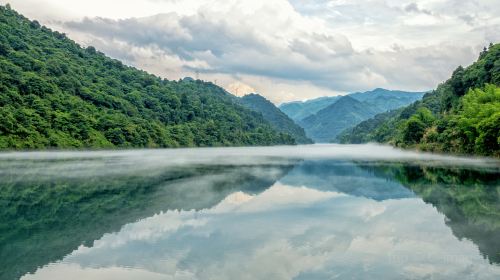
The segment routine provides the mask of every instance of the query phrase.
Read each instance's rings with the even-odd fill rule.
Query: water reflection
[[[30,173],[21,175],[16,172],[3,172],[0,177],[0,279],[17,279],[27,272],[32,273],[39,267],[61,259],[81,245],[90,246],[105,233],[117,231],[124,225],[169,209],[203,209],[211,207],[235,191],[244,191],[248,193],[257,193],[269,187],[290,169],[292,165],[284,164],[261,166],[189,166],[150,171],[150,173],[130,173],[120,174],[113,171],[114,165],[107,165],[106,175],[97,176],[75,176],[75,174],[88,173],[88,169],[75,168],[75,172],[65,172],[57,176],[52,175],[53,166],[48,166],[49,176],[46,168],[37,169],[41,163],[28,161],[22,163],[23,169]],[[66,162],[65,166],[71,166],[72,162]],[[15,170],[19,172],[19,161]]]
[[[342,192],[350,195],[366,197],[377,200],[394,199],[414,197],[413,192],[393,179],[375,175],[371,169],[364,168],[373,164],[375,166],[385,165],[388,163],[362,163],[349,161],[329,160],[317,160],[313,161],[305,161],[298,164],[281,181],[289,185],[296,186],[306,186],[321,190]]]
[[[446,216],[445,222],[451,229],[454,235],[460,239],[468,239],[472,241],[478,246],[481,253],[493,263],[500,263],[500,175],[496,172],[489,172],[479,169],[445,168],[422,166],[400,165],[385,167],[370,165],[363,168],[370,169],[379,176],[396,180],[414,192],[426,202],[436,207],[437,210]]]
[[[211,209],[199,211],[170,211],[124,226],[120,232],[106,235],[89,247],[81,247],[61,262],[43,268],[34,276],[25,279],[56,279],[62,270],[70,273],[76,279],[87,279],[90,272],[95,277],[102,277],[119,268],[131,269],[142,279],[154,279],[160,274],[166,279],[327,279],[335,276],[340,279],[386,279],[423,278],[427,277],[450,279],[496,279],[500,272],[498,267],[489,265],[478,253],[472,242],[457,240],[443,222],[443,216],[419,199],[407,199],[379,201],[301,187],[292,187],[278,183],[260,194],[251,196],[240,193],[231,195]]]
[[[215,158],[203,153],[193,158],[154,156],[148,161],[137,155],[112,155],[66,156],[55,158],[18,156],[15,160],[0,160],[0,279],[87,279],[417,279],[497,279],[500,275],[499,257],[500,193],[499,172],[496,163],[480,164],[481,160],[459,160],[460,165],[453,165],[453,159],[440,161],[431,156],[427,162],[411,162],[408,155],[397,160],[393,154],[387,158],[374,158],[369,161],[345,157],[346,152],[339,157],[283,155],[279,153],[245,156],[246,147],[243,152],[237,149],[230,150],[230,155]]]

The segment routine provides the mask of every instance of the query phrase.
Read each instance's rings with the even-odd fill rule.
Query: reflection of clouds
[[[170,211],[124,226],[120,232],[105,235],[90,248],[81,247],[59,263],[41,269],[29,279],[57,279],[50,277],[51,273],[64,272],[75,280],[91,278],[85,272],[104,273],[118,267],[131,268],[137,273],[144,273],[140,279],[290,279],[361,278],[397,279],[408,278],[459,279],[464,275],[479,279],[496,279],[500,274],[500,268],[489,265],[479,254],[472,242],[457,240],[443,222],[443,216],[432,207],[417,199],[387,200],[379,202],[370,199],[348,196],[301,187],[292,187],[277,183],[265,192],[253,196],[242,193],[233,193],[211,209],[200,211]],[[121,274],[117,272],[107,280]],[[163,278],[153,278],[160,274]]]
[[[367,221],[374,217],[375,217],[383,213],[386,209],[386,207],[382,205],[365,205],[356,210],[359,211],[360,215],[363,219],[365,221]]]
[[[47,267],[42,270],[39,270],[35,276],[31,275],[27,275],[22,279],[30,279],[34,278],[39,279],[62,280],[67,280],[69,275],[71,275],[71,279],[95,279],[118,280],[135,280],[139,279],[144,280],[167,280],[174,279],[178,280],[183,279],[194,279],[190,277],[182,277],[182,272],[177,275],[169,276],[162,274],[140,269],[117,267],[109,267],[96,269],[94,268],[84,268],[76,264],[59,263],[59,264]]]
[[[132,241],[140,241],[149,242],[160,239],[162,237],[167,234],[178,231],[182,227],[198,227],[204,225],[207,221],[204,219],[196,219],[197,214],[195,210],[189,211],[169,211],[165,213],[161,213],[135,223],[125,225],[119,233],[115,234],[106,234],[99,240],[95,241],[92,248],[81,246],[78,250],[84,252],[97,248],[106,247],[116,248]]]
[[[284,185],[278,182],[268,189],[259,195],[251,196],[241,192],[237,192],[230,195],[218,205],[208,212],[213,213],[230,212],[234,211],[241,212],[248,212],[267,211],[275,209],[281,206],[287,206],[299,204],[308,204],[324,200],[338,196],[342,196],[343,194],[332,192],[324,192],[304,187],[292,187]]]

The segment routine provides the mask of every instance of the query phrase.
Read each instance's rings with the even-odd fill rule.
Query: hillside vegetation
[[[261,113],[266,120],[278,131],[285,133],[293,137],[298,144],[311,144],[312,140],[307,137],[303,128],[299,126],[291,119],[271,102],[258,94],[249,94],[240,98],[242,105],[254,111]]]
[[[397,146],[417,148],[423,150],[492,156],[500,156],[500,44],[491,44],[488,49],[484,49],[477,61],[465,69],[460,66],[453,73],[451,78],[442,84],[435,90],[425,95],[423,99],[403,109],[382,115],[375,116],[375,118],[361,123],[354,128],[343,133],[339,138],[344,143],[359,143],[373,141],[390,143]]]
[[[169,81],[125,65],[118,61],[107,57],[92,47],[82,48],[63,34],[54,32],[35,21],[30,21],[6,6],[0,6],[0,149],[63,148],[156,147],[252,145],[291,144],[296,143],[291,136],[277,131],[258,113],[245,108],[238,103],[237,98],[211,83],[186,79],[179,81]]]

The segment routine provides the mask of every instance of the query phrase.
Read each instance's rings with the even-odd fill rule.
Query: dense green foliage
[[[374,117],[364,121],[360,123],[352,128],[347,129],[343,131],[338,135],[336,140],[341,143],[348,143],[357,144],[371,142],[388,142],[386,130],[387,132],[390,128],[389,121],[402,111],[401,109],[391,111],[375,115]]]
[[[168,81],[131,67],[125,66],[121,62],[107,57],[92,47],[82,48],[63,34],[54,32],[35,21],[30,21],[9,8],[0,6],[0,149],[18,149],[55,147],[59,148],[80,147],[105,148],[112,147],[162,147],[293,144],[292,136],[277,132],[260,114],[239,106],[236,98],[215,85],[197,80]]]
[[[421,146],[428,149],[435,150],[449,150],[459,152],[500,156],[500,87],[488,84],[484,89],[478,89],[470,90],[459,102],[459,109],[451,112],[433,126],[428,126],[421,140]]]
[[[434,91],[425,95],[423,99],[401,110],[381,116],[377,116],[373,119],[360,124],[352,130],[344,132],[340,138],[343,143],[354,143],[374,141],[381,142],[387,142],[402,147],[414,147],[425,150],[493,156],[500,156],[500,43],[489,47],[482,52],[477,62],[466,68],[458,67],[453,73],[452,77],[441,85]]]
[[[276,130],[289,135],[293,137],[297,143],[302,144],[309,144],[313,141],[307,137],[305,133],[304,129],[299,126],[291,119],[284,113],[279,109],[272,103],[263,97],[257,94],[250,94],[244,96],[240,99],[243,106],[244,106],[256,112],[260,112],[263,116]]]

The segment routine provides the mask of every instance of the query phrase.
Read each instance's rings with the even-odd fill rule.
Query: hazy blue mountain
[[[335,96],[331,97],[322,97],[310,100],[304,101],[296,101],[292,102],[284,103],[279,106],[279,109],[289,116],[291,118],[296,121],[300,121],[309,116],[316,113],[332,104],[338,100],[342,96]]]
[[[423,92],[409,92],[394,90],[390,90],[378,88],[371,91],[355,93],[348,95],[362,102],[368,103],[379,108],[383,112],[388,111],[402,107],[410,104],[416,101],[421,99],[425,93]]]
[[[382,113],[406,106],[422,98],[424,94],[423,92],[410,92],[378,88],[371,91],[353,93],[343,96],[325,97],[304,101],[300,101],[285,103],[279,106],[280,109],[305,129],[307,136],[318,142],[328,142],[333,141],[338,134],[344,130],[351,128],[361,122],[371,117],[375,114]],[[335,106],[331,106],[342,100],[342,103]],[[337,112],[332,112],[332,110],[337,110]],[[359,103],[353,102],[358,101]]]
[[[307,135],[316,142],[329,142],[334,139],[339,133],[348,128],[354,126],[363,121],[376,115],[380,110],[367,103],[359,101],[349,96],[343,96],[334,103],[315,114],[310,116],[299,122],[299,123],[305,130]]]
[[[240,98],[242,105],[254,111],[260,112],[263,116],[277,131],[285,133],[293,137],[298,144],[309,144],[313,141],[307,137],[305,132],[303,128],[298,125],[284,113],[279,109],[271,102],[265,98],[260,95],[256,94],[250,94]]]
[[[381,88],[378,88],[370,91],[347,94],[359,101],[367,103],[377,107],[380,112],[388,111],[408,105],[422,98],[425,92],[410,92],[395,90],[389,90]],[[289,117],[298,122],[318,112],[339,100],[343,96],[334,96],[332,97],[322,97],[305,101],[296,101],[284,103],[279,106],[279,109],[289,116]]]

